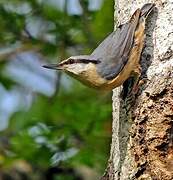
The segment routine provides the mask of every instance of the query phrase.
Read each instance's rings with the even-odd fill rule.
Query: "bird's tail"
[[[144,5],[143,5],[141,9],[141,12],[140,17],[144,17],[146,19],[153,9],[154,9],[155,5],[154,3],[148,3]]]

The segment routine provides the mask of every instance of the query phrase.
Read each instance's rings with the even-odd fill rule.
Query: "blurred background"
[[[86,54],[91,53],[94,48],[113,30],[113,0],[4,0],[0,0],[0,180],[96,180],[102,175],[106,166],[109,155],[109,151],[111,139],[111,94],[96,91],[88,88],[71,78],[61,73],[42,68],[42,65],[48,63],[55,63],[73,55]]]

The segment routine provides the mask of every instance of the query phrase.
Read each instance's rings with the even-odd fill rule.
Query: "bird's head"
[[[78,76],[85,73],[89,70],[91,64],[94,65],[98,64],[100,61],[91,57],[92,56],[86,55],[81,55],[79,56],[73,56],[56,64],[52,64],[44,65],[43,67],[50,69],[58,70],[62,70],[66,72],[71,75]]]

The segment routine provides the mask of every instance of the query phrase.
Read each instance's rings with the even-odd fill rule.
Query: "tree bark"
[[[113,91],[113,111],[112,140],[110,156],[107,168],[104,175],[101,179],[108,180],[144,179],[148,180],[152,179],[157,180],[173,180],[173,11],[173,2],[170,0],[152,0],[157,5],[154,11],[147,21],[146,34],[144,49],[141,56],[142,74],[142,78],[147,77],[147,81],[140,89],[138,93],[135,97],[130,97],[122,99],[120,94],[123,87],[117,88]],[[134,11],[136,9],[140,7],[144,4],[152,1],[146,0],[132,0],[115,0],[115,16],[119,23],[123,23],[127,21]]]

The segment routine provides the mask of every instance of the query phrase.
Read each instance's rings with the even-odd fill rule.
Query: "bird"
[[[142,8],[138,8],[133,14],[128,22],[125,23],[118,26],[115,31],[114,31],[103,40],[93,52],[89,55],[82,55],[72,56],[60,62],[60,63],[44,65],[42,66],[45,68],[64,71],[64,72],[78,80],[84,84],[90,87],[102,90],[111,90],[121,85],[130,77],[135,77],[135,85],[138,81],[141,73],[140,59],[144,44],[146,20],[149,14],[154,10],[155,4],[153,3],[147,3],[142,6]]]

